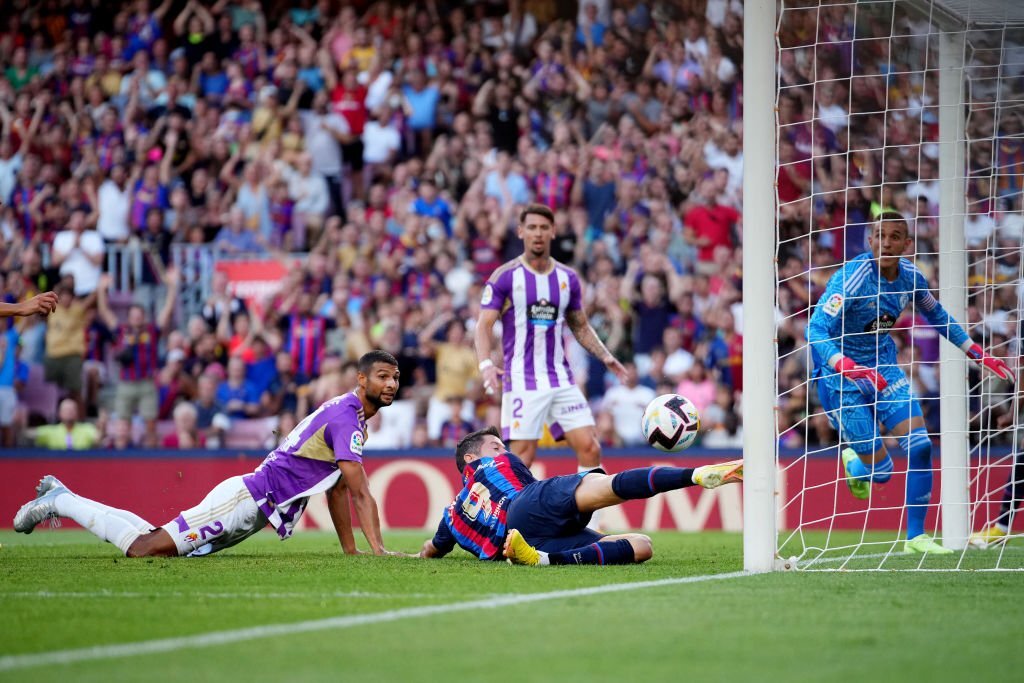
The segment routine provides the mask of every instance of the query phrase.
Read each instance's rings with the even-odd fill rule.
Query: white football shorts
[[[174,540],[180,556],[200,556],[210,554],[237,544],[267,526],[267,519],[257,506],[255,501],[244,483],[242,476],[234,476],[216,485],[198,505],[180,513],[176,519],[162,527]]]
[[[549,389],[509,391],[502,394],[502,438],[508,440],[535,440],[542,437],[544,423],[548,425],[553,437],[557,440],[562,438],[565,433],[579,428],[595,426],[595,422],[587,400],[576,385]]]

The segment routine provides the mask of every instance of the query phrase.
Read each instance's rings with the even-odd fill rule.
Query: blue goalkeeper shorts
[[[923,416],[918,401],[912,396],[910,383],[903,371],[894,366],[883,366],[876,369],[888,383],[887,388],[874,399],[862,394],[853,383],[837,374],[819,376],[817,383],[818,394],[825,412],[834,428],[839,431],[841,440],[848,444],[859,456],[877,452],[883,447],[878,425],[884,425],[889,431],[907,419]]]

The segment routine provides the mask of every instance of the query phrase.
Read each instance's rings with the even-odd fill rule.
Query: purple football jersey
[[[245,475],[244,482],[261,510],[283,539],[290,536],[311,495],[323,492],[332,487],[341,475],[336,461],[346,460],[362,463],[363,446],[366,438],[366,423],[361,401],[353,392],[329,400],[298,424],[281,443],[252,474]]]
[[[582,309],[580,280],[573,269],[552,260],[553,268],[546,274],[537,273],[518,258],[496,270],[486,284],[481,297],[481,307],[501,312],[505,391],[548,389],[573,386],[574,379],[567,357],[565,342],[565,313]]]

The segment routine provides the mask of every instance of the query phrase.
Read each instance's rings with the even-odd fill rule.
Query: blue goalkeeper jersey
[[[897,347],[888,332],[911,300],[915,302],[917,309],[938,332],[961,348],[969,338],[961,325],[947,313],[931,292],[927,280],[918,268],[907,258],[900,258],[899,276],[892,283],[880,275],[876,262],[871,253],[864,253],[850,260],[830,278],[826,290],[818,302],[805,333],[811,347],[816,376],[832,373],[827,361],[836,354],[841,354],[866,367],[895,365],[897,361]]]

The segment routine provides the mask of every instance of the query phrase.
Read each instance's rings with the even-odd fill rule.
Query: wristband
[[[478,369],[481,371],[494,366],[494,362],[490,359],[486,359],[478,364]]]

